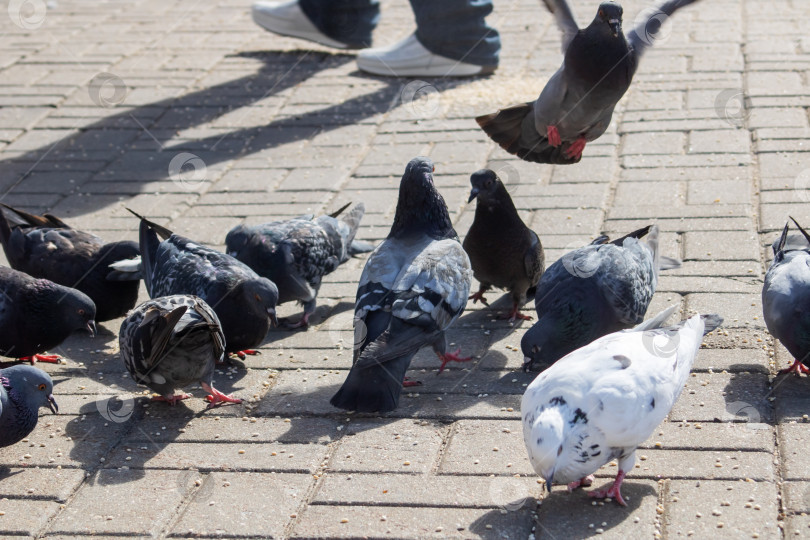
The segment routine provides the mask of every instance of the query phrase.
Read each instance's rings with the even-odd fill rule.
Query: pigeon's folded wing
[[[608,303],[612,306],[618,320],[624,325],[636,325],[642,321],[655,289],[654,275],[651,258],[643,261],[627,248],[618,248],[608,244],[598,251],[604,256],[599,272],[595,276],[599,283],[599,287]]]

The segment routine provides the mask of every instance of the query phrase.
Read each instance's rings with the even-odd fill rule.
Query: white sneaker
[[[297,0],[292,0],[287,2],[257,1],[252,6],[252,16],[255,23],[267,30],[278,34],[307,40],[338,49],[347,49],[348,45],[330,38],[321,32],[302,11]]]
[[[417,40],[415,33],[403,40],[387,47],[363,49],[357,55],[357,65],[360,70],[377,75],[401,77],[401,76],[450,77],[459,77],[490,74],[495,71],[497,66],[483,66],[466,63],[444,57],[430,52]]]

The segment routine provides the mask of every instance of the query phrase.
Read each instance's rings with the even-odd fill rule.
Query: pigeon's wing
[[[159,295],[155,293],[155,284],[153,279],[158,261],[158,252],[161,246],[161,242],[158,236],[162,231],[153,223],[139,216],[140,220],[139,237],[139,247],[142,259],[141,270],[146,288],[150,296],[154,297]]]
[[[534,285],[544,269],[544,258],[543,249],[538,235],[533,231],[527,230],[531,240],[529,247],[524,255],[524,266],[527,276]]]
[[[624,326],[636,325],[642,321],[655,290],[656,281],[653,257],[645,245],[634,239],[627,239],[624,247],[617,247],[611,243],[598,249],[603,258],[599,273],[595,275],[600,291],[607,302],[612,308],[617,322]]]
[[[166,349],[177,324],[189,308],[185,304],[175,308],[171,311],[164,311],[155,304],[146,309],[140,322],[132,335],[132,342],[133,360],[132,370],[143,378],[147,378],[149,373],[155,369],[165,355]]]
[[[672,14],[679,9],[693,3],[698,0],[667,0],[657,6],[648,8],[641,12],[636,19],[637,23],[627,36],[628,43],[636,58],[639,59],[648,47],[652,45],[658,37],[661,27]]]
[[[556,22],[562,33],[562,51],[565,52],[574,36],[580,31],[570,6],[566,0],[543,0],[548,10],[554,15]]]

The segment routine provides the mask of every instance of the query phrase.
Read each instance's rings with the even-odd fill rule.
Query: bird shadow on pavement
[[[774,424],[774,411],[772,403],[769,399],[784,383],[777,377],[773,382],[774,391],[769,389],[768,374],[760,372],[760,365],[734,364],[729,369],[733,375],[724,388],[723,393],[725,404],[724,418],[716,420],[729,421],[742,421],[754,424]],[[756,368],[752,371],[746,372],[738,372],[742,369],[748,369],[752,367]]]

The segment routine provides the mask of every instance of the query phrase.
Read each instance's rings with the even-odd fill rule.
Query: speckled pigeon
[[[31,366],[19,365],[0,370],[0,448],[14,444],[24,438],[34,430],[38,420],[38,412],[40,407],[47,406],[55,415],[59,410],[53,395],[53,385],[50,375],[39,369]]]
[[[526,300],[527,291],[536,286],[544,270],[544,252],[538,236],[523,223],[508,192],[499,177],[492,170],[484,169],[470,175],[472,187],[469,200],[477,199],[477,203],[474,220],[462,245],[469,256],[474,275],[480,284],[479,291],[470,297],[473,302],[480,301],[488,306],[483,294],[493,286],[509,290],[513,303],[512,310],[507,316],[511,322],[517,318],[528,320],[532,317],[520,313],[520,308]]]
[[[253,226],[240,225],[231,230],[226,237],[226,252],[251,267],[256,273],[273,281],[279,289],[279,303],[298,301],[304,305],[303,317],[296,323],[287,325],[293,328],[308,326],[309,318],[316,309],[316,298],[324,276],[336,270],[338,266],[350,258],[354,238],[365,211],[364,203],[359,203],[347,214],[336,220],[346,206],[331,215],[315,217],[307,216]],[[365,247],[356,248],[361,252]]]
[[[275,307],[278,299],[278,289],[272,281],[259,276],[245,264],[230,256],[199,244],[135,214],[140,220],[140,247],[142,255],[142,272],[148,293],[152,298],[182,294],[194,295],[203,299],[217,314],[225,335],[227,353],[235,353],[242,359],[247,354],[259,354],[253,348],[262,343],[271,325],[277,324]]]
[[[780,341],[794,358],[793,365],[779,372],[800,374],[810,372],[807,366],[810,353],[810,235],[791,217],[803,236],[788,235],[789,224],[785,224],[781,237],[773,244],[774,258],[766,275],[762,293],[763,314],[768,330],[772,336]]]
[[[591,484],[593,472],[614,459],[618,460],[618,474],[609,488],[588,493],[595,498],[611,497],[621,505],[626,505],[620,490],[624,477],[634,466],[636,449],[665,418],[680,395],[702,342],[702,336],[720,325],[723,319],[716,315],[697,315],[674,326],[662,327],[677,306],[672,306],[654,318],[632,329],[609,334],[567,355],[537,377],[528,387],[522,399],[521,408],[524,441],[534,470],[545,479],[549,492],[553,483],[568,483],[569,490]]]
[[[119,335],[121,355],[128,370],[137,383],[148,387],[159,394],[152,400],[165,401],[172,405],[191,396],[187,394],[175,395],[174,390],[199,381],[203,389],[208,393],[209,407],[221,403],[241,403],[241,400],[224,394],[213,387],[212,380],[216,363],[223,361],[225,349],[225,337],[217,315],[203,300],[195,296],[175,295],[156,298],[139,305],[122,323]]]
[[[485,132],[506,151],[528,161],[542,163],[569,164],[579,162],[586,144],[600,137],[608,127],[616,104],[629,87],[643,53],[656,39],[662,22],[675,11],[694,2],[696,0],[668,0],[642,14],[638,24],[626,38],[622,32],[622,8],[617,2],[607,1],[600,4],[595,17],[588,27],[580,30],[566,0],[543,0],[554,15],[563,33],[564,62],[535,101],[511,106],[494,113],[477,117],[476,121]]]
[[[468,255],[464,251],[452,226],[446,204],[434,185],[433,176],[433,161],[419,156],[409,162],[401,181],[394,222],[387,238],[376,248],[367,261],[359,282],[355,310],[355,340],[354,363],[343,385],[331,400],[332,405],[342,409],[366,412],[387,412],[396,408],[406,372],[414,355],[422,347],[431,346],[442,362],[440,372],[448,361],[467,361],[471,359],[458,356],[460,349],[453,353],[446,352],[445,331],[460,315],[466,304],[472,277]]]
[[[631,327],[642,321],[656,288],[659,268],[676,268],[681,262],[659,256],[657,225],[651,225],[633,232],[612,242],[605,236],[598,237],[592,244],[565,254],[547,269],[538,283],[535,299],[538,320],[523,336],[521,346],[525,358],[524,369],[542,369],[572,351],[606,334]]]
[[[96,305],[96,321],[105,321],[123,316],[136,304],[139,281],[111,269],[109,265],[136,258],[139,254],[138,245],[130,240],[105,244],[102,239],[92,234],[71,228],[60,219],[52,215],[37,216],[3,204],[4,210],[0,210],[0,240],[11,267],[35,277],[48,279],[59,284],[77,289],[88,295]],[[130,280],[120,281],[121,276]]]
[[[46,279],[36,279],[22,272],[0,266],[0,355],[30,362],[59,362],[58,355],[42,355],[46,350],[61,344],[73,331],[85,329],[93,336],[96,331],[95,320],[95,305],[87,295],[75,289],[56,284]]]

